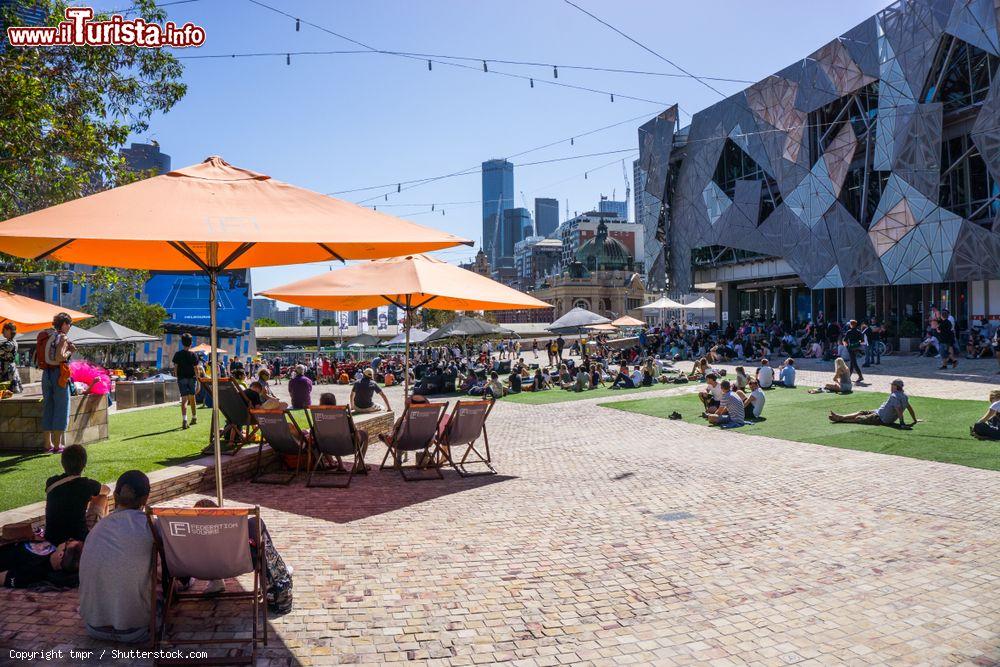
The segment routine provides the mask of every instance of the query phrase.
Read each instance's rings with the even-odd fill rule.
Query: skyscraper
[[[598,211],[608,213],[615,213],[624,221],[628,221],[628,205],[627,201],[623,201],[611,200],[604,196],[601,196]]]
[[[546,237],[553,233],[558,226],[559,222],[559,204],[557,199],[551,198],[537,198],[534,200],[535,210],[535,233],[539,236]]]
[[[513,164],[504,159],[494,159],[482,163],[482,191],[483,215],[482,246],[486,251],[491,261],[502,254],[497,246],[500,240],[496,236],[503,220],[503,210],[514,208]]]
[[[162,153],[158,143],[154,141],[149,144],[132,142],[128,149],[120,149],[119,154],[125,158],[128,168],[132,171],[140,171],[155,170],[157,176],[171,171],[171,160],[170,156]]]
[[[514,251],[516,243],[532,235],[533,227],[530,212],[525,208],[511,208],[504,211],[500,234],[497,245],[497,266],[504,265],[512,266]]]

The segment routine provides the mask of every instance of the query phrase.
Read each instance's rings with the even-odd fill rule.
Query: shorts
[[[197,395],[198,383],[195,378],[178,378],[177,381],[180,396],[183,397]]]
[[[864,425],[883,425],[883,423],[877,412],[872,410],[865,410],[859,412],[855,422],[856,423]]]

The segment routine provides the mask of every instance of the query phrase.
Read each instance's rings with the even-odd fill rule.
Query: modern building
[[[132,142],[128,149],[120,149],[119,154],[125,158],[128,168],[132,171],[153,171],[157,175],[168,173],[171,169],[171,160],[170,156],[161,152],[159,144],[155,140],[148,144]]]
[[[601,222],[606,225],[609,237],[617,240],[623,243],[632,257],[638,256],[644,248],[643,226],[629,223],[615,212],[590,211],[563,222],[558,231],[563,247],[563,269],[574,261],[578,249],[588,240],[596,236]],[[642,272],[641,263],[636,266],[636,270]]]
[[[675,107],[640,128],[640,169],[646,172],[645,191],[665,202],[666,267],[671,293],[685,293],[698,284],[717,284],[720,320],[772,316],[786,320],[878,316],[886,321],[891,332],[921,331],[932,306],[951,309],[961,327],[984,320],[1000,321],[1000,8],[994,3],[959,0],[900,0],[787,68],[694,115],[690,126],[674,133]]]
[[[582,244],[574,254],[573,261],[568,264],[560,274],[546,278],[539,289],[533,291],[532,295],[554,306],[553,317],[558,318],[573,308],[578,306],[613,319],[626,315],[642,319],[644,313],[639,309],[646,301],[646,291],[641,276],[634,271],[634,257],[624,243],[610,236],[608,223],[601,221],[598,226],[597,234]]]
[[[545,237],[551,236],[555,231],[559,224],[559,204],[557,199],[551,198],[536,198],[534,201],[535,213],[535,234]]]
[[[514,264],[517,283],[517,288],[523,291],[531,290],[538,286],[545,277],[558,273],[562,264],[562,243],[559,239],[547,238],[540,236],[531,236],[515,244],[514,259]]]
[[[252,317],[255,321],[259,319],[276,319],[275,315],[278,311],[277,304],[273,299],[258,297],[252,299]]]
[[[625,221],[628,221],[628,201],[622,201],[612,200],[602,195],[599,202],[598,211],[606,213],[615,213],[620,218]]]
[[[293,306],[287,309],[275,311],[274,318],[280,326],[288,327],[299,326],[304,319],[303,308],[298,306]]]
[[[8,9],[13,7],[15,16],[18,21],[15,25],[34,26],[44,24],[49,14],[44,2],[23,5],[17,0],[0,0],[0,27],[4,32],[8,26],[4,24],[2,14]],[[0,43],[0,51],[4,48]]]
[[[496,264],[496,259],[500,254],[495,246],[499,244],[500,228],[503,221],[503,211],[514,207],[514,193],[513,164],[503,159],[494,159],[482,163],[482,193],[483,213],[482,246],[486,251],[492,263]]]
[[[495,268],[506,267],[512,267],[514,260],[514,250],[517,243],[535,234],[530,212],[525,208],[511,208],[503,211],[500,237],[497,244],[497,253],[493,264]]]

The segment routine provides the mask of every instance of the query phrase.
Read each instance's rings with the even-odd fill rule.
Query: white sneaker
[[[226,590],[225,581],[218,579],[214,580],[210,580],[203,593],[212,594],[224,592]]]

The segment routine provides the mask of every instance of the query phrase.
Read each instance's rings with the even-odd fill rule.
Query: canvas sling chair
[[[494,401],[486,400],[464,401],[458,400],[438,439],[440,451],[449,464],[463,477],[479,475],[497,474],[491,463],[491,457],[485,424],[494,405]],[[488,470],[471,472],[467,471],[466,465],[484,464]],[[483,442],[482,451],[475,446],[481,435]]]
[[[446,403],[432,403],[408,404],[390,436],[381,433],[380,438],[388,447],[379,469],[391,467],[399,472],[405,481],[418,481],[430,479],[442,479],[440,453],[437,447],[437,434],[440,422],[448,406]],[[403,454],[413,452],[417,456],[415,464],[407,466],[402,465]],[[433,471],[436,477],[407,475],[407,470]],[[391,455],[394,463],[387,467],[386,462]]]
[[[233,456],[245,445],[252,442],[258,429],[256,424],[250,412],[250,404],[235,383],[229,378],[220,378],[218,391],[220,412],[228,423],[225,427],[223,451]],[[210,386],[210,379],[201,379],[203,385]]]
[[[146,513],[155,542],[152,555],[150,633],[153,651],[160,650],[164,644],[172,646],[200,645],[211,655],[209,648],[230,651],[235,647],[249,647],[249,654],[242,649],[239,655],[217,655],[201,659],[192,658],[164,661],[173,664],[255,664],[257,645],[267,645],[266,602],[266,581],[262,553],[255,567],[251,557],[250,541],[262,545],[261,526],[259,507],[245,508],[182,508],[148,507]],[[252,628],[251,639],[169,638],[171,617],[179,616],[184,603],[216,600],[241,603],[240,607],[251,610]],[[210,594],[180,590],[178,579],[197,579],[205,581],[229,579],[252,573],[252,587],[248,590],[231,590]],[[162,580],[164,601],[160,628],[156,628],[157,616],[157,579]],[[162,569],[162,578],[157,575],[157,558]],[[190,631],[185,627],[182,635],[191,635]]]
[[[308,458],[309,449],[306,436],[287,410],[277,409],[251,409],[250,413],[260,430],[262,441],[258,450],[256,470],[251,481],[255,483],[280,484],[288,485],[295,478],[303,467],[302,457]],[[266,474],[262,473],[263,453],[265,443],[276,453],[281,466],[283,456],[295,457],[295,469],[287,473],[275,472]],[[308,462],[304,469],[308,469]]]
[[[347,406],[316,405],[310,407],[306,414],[310,426],[312,439],[315,450],[315,459],[310,466],[306,487],[318,486],[336,488],[348,488],[355,473],[368,474],[364,461],[364,454],[367,447],[367,441],[363,442]],[[318,470],[325,457],[353,457],[348,470],[329,471],[325,472]],[[346,474],[346,482],[320,481],[325,477],[342,477]]]

